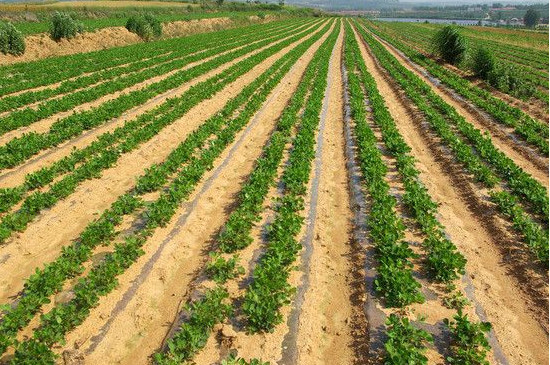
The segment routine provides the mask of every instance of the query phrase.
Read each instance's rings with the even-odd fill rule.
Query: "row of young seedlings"
[[[42,133],[33,132],[25,134],[21,137],[12,139],[5,145],[0,147],[0,170],[17,165],[44,149],[50,148],[79,135],[84,131],[100,126],[115,118],[119,117],[130,109],[143,104],[158,95],[173,89],[228,62],[238,57],[270,44],[272,40],[263,38],[263,40],[229,52],[185,70],[180,70],[168,77],[137,90],[122,94],[116,98],[108,101],[95,108],[75,113],[52,124],[48,132]],[[289,32],[292,36],[278,44],[289,44],[288,39],[294,39],[309,30],[307,29],[297,33]],[[188,63],[198,61],[207,54],[191,56],[184,62]],[[213,51],[206,52],[213,55],[222,52],[221,48],[217,48]],[[232,49],[235,45],[229,45],[227,49]]]
[[[222,111],[203,124],[175,149],[163,163],[151,167],[138,180],[134,188],[119,198],[98,220],[91,223],[82,233],[76,243],[63,249],[63,254],[55,261],[31,276],[25,284],[24,293],[12,309],[5,311],[0,324],[0,350],[5,351],[10,344],[16,347],[13,363],[23,363],[28,360],[39,359],[45,363],[54,361],[55,355],[49,347],[63,340],[66,333],[84,321],[93,307],[117,286],[117,276],[124,272],[143,252],[141,248],[157,227],[165,226],[185,199],[190,195],[205,172],[213,168],[214,161],[234,139],[237,132],[243,128],[260,107],[270,92],[303,52],[320,37],[322,33],[318,33],[303,42],[277,61],[272,66],[228,103]],[[20,343],[15,340],[18,329],[25,327],[43,305],[49,302],[51,296],[60,290],[67,279],[81,274],[95,247],[111,243],[118,235],[116,230],[125,216],[138,214],[144,225],[120,239],[114,246],[114,251],[108,254],[102,263],[92,269],[87,276],[81,278],[73,289],[74,297],[71,302],[55,305],[51,311],[41,316],[40,325],[34,332],[32,338]],[[144,205],[142,195],[156,191],[162,191],[159,198]]]
[[[475,179],[490,189],[490,195],[494,197],[502,196],[496,193],[503,190],[499,183],[510,189],[510,193],[515,199],[507,199],[507,206],[513,203],[516,207],[513,215],[508,214],[509,209],[504,209],[505,205],[500,204],[501,200],[494,198],[497,206],[506,217],[514,219],[513,226],[524,238],[524,242],[530,249],[539,261],[548,264],[548,195],[545,188],[530,175],[517,166],[512,160],[494,146],[489,136],[483,134],[469,123],[435,93],[417,76],[409,71],[363,28],[358,27],[359,31],[380,63],[405,91],[408,97],[425,116],[426,120],[440,138],[450,149],[456,158]],[[520,206],[525,206],[528,210],[523,210]]]
[[[454,283],[464,272],[465,260],[451,241],[446,238],[444,228],[436,218],[437,206],[419,179],[419,173],[415,165],[415,160],[410,154],[410,148],[403,139],[377,88],[375,80],[367,70],[352,29],[348,22],[346,26],[345,61],[351,115],[354,122],[354,136],[356,140],[358,161],[361,169],[370,201],[367,225],[369,235],[376,247],[378,263],[374,289],[384,300],[386,307],[403,308],[413,303],[425,301],[420,289],[422,285],[415,280],[412,274],[413,265],[411,260],[417,256],[403,239],[405,227],[396,211],[397,200],[390,192],[390,188],[386,180],[388,169],[382,158],[382,154],[378,147],[378,140],[367,122],[369,115],[381,132],[382,141],[390,156],[394,159],[405,191],[401,201],[425,236],[422,246],[426,256],[422,263],[432,282],[447,284],[451,291]],[[393,313],[387,318],[386,363],[394,364],[427,363],[428,359],[425,355],[427,343],[433,342],[432,336],[427,332],[414,326],[406,316]],[[486,357],[490,347],[484,333],[490,329],[489,323],[472,323],[462,311],[464,300],[459,300],[454,321],[445,321],[454,338],[448,362],[458,364],[482,364],[487,362]],[[365,97],[369,100],[370,111],[366,108]],[[457,296],[463,296],[457,291]]]
[[[33,103],[40,102],[44,105],[44,101],[53,97],[72,92],[79,91],[91,86],[95,87],[100,83],[105,87],[105,82],[113,80],[125,75],[133,74],[144,71],[161,64],[171,63],[182,58],[207,49],[232,44],[237,47],[243,38],[258,36],[262,34],[268,34],[273,37],[296,25],[295,21],[291,23],[286,22],[274,23],[264,29],[255,29],[255,32],[239,33],[228,37],[226,34],[222,39],[218,33],[215,37],[208,38],[208,42],[195,45],[193,48],[179,48],[147,58],[140,59],[76,78],[63,81],[55,87],[40,89],[32,89],[28,91],[0,99],[0,112],[10,111]],[[104,89],[103,94],[95,92],[94,94],[87,94],[91,97],[99,95],[106,95],[107,92],[113,92]],[[80,97],[82,102],[92,100],[85,97]],[[61,104],[55,112],[63,111]],[[74,94],[71,101],[76,101]],[[5,131],[7,126],[2,125]],[[55,99],[63,102],[60,98]],[[224,42],[220,42],[223,38]]]
[[[28,125],[61,112],[64,112],[82,104],[93,101],[110,94],[121,91],[150,79],[177,71],[190,63],[208,58],[226,51],[234,50],[239,47],[244,46],[249,50],[253,47],[252,43],[260,39],[263,43],[280,37],[280,33],[289,34],[289,29],[274,33],[269,29],[265,29],[265,32],[257,32],[251,35],[249,39],[241,39],[236,42],[220,42],[220,38],[214,39],[207,44],[197,44],[187,49],[177,49],[168,56],[170,62],[162,62],[158,59],[152,67],[144,68],[135,72],[123,74],[117,74],[120,70],[113,71],[117,77],[112,80],[66,94],[60,97],[43,101],[36,106],[30,106],[14,111],[6,116],[0,118],[0,134]],[[304,28],[303,24],[295,28]]]
[[[319,49],[321,57],[318,64],[315,78],[301,117],[301,123],[296,135],[286,166],[281,179],[283,190],[280,198],[276,199],[275,214],[273,221],[268,228],[266,248],[253,273],[252,282],[248,288],[242,305],[242,309],[247,322],[247,328],[252,332],[271,332],[275,326],[283,320],[280,310],[282,306],[291,302],[294,290],[288,282],[289,276],[293,269],[293,264],[302,248],[298,237],[304,222],[303,212],[315,153],[316,139],[324,98],[327,91],[327,79],[331,56],[335,47],[336,40],[340,31],[341,24],[338,20],[337,27]]]
[[[184,308],[186,319],[167,342],[164,349],[154,355],[155,363],[160,364],[177,364],[191,360],[196,353],[204,347],[215,325],[222,322],[235,311],[232,304],[227,301],[230,296],[224,284],[231,279],[235,279],[243,273],[237,252],[249,246],[253,241],[251,233],[254,226],[260,219],[264,203],[270,188],[274,183],[293,130],[298,123],[301,129],[299,113],[305,104],[307,95],[311,90],[318,71],[318,66],[326,57],[321,46],[308,65],[295,93],[279,119],[275,130],[263,149],[261,157],[257,161],[253,171],[238,195],[238,206],[230,215],[216,239],[216,251],[211,254],[212,258],[205,271],[209,278],[218,284],[215,288],[207,290],[199,300],[191,302]],[[323,43],[330,43],[337,31],[336,26],[331,35]],[[298,141],[294,139],[292,145]],[[275,325],[272,321],[271,328]]]
[[[8,238],[16,231],[22,232],[27,226],[43,209],[50,208],[60,200],[72,194],[80,183],[85,180],[99,177],[101,172],[115,164],[122,154],[136,148],[147,140],[153,137],[162,128],[174,122],[191,108],[200,102],[210,97],[263,60],[299,38],[301,33],[289,39],[274,45],[252,56],[203,82],[192,87],[180,97],[167,100],[164,104],[142,115],[115,131],[119,137],[126,137],[127,143],[113,144],[118,141],[109,134],[98,143],[92,145],[82,150],[75,150],[66,158],[53,165],[28,176],[23,184],[19,186],[0,190],[0,195],[3,199],[0,210],[8,210],[24,198],[27,193],[44,187],[65,172],[65,176],[51,185],[48,190],[36,191],[25,198],[19,209],[3,216],[0,222],[0,242],[4,242]]]
[[[257,32],[270,27],[271,25],[261,24],[210,33],[203,33],[181,38],[176,38],[119,47],[87,53],[82,53],[52,58],[48,58],[36,61],[3,66],[0,70],[0,96],[4,96],[33,88],[45,86],[63,82],[69,79],[81,77],[107,69],[123,65],[140,60],[151,58],[161,54],[171,53],[178,49],[192,49],[198,44],[207,44],[214,38],[220,37],[230,39],[244,35]]]
[[[402,52],[414,62],[422,66],[432,75],[436,77],[443,83],[471,102],[476,106],[487,112],[497,122],[510,127],[514,128],[514,132],[524,141],[539,151],[542,155],[547,155],[549,151],[548,133],[549,133],[547,124],[536,120],[519,109],[510,105],[502,100],[494,96],[488,91],[481,88],[427,57],[423,54],[404,44],[373,27],[369,26],[369,30]]]

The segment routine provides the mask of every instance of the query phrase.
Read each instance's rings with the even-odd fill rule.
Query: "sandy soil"
[[[510,136],[513,130],[493,121],[487,116],[482,113],[474,106],[454,98],[448,88],[441,84],[438,86],[434,85],[420,70],[425,70],[419,66],[407,60],[397,51],[386,43],[381,42],[390,53],[399,60],[408,70],[413,72],[427,83],[435,93],[439,95],[445,102],[451,106],[470,123],[483,132],[488,132],[492,139],[495,146],[513,160],[519,166],[529,173],[548,189],[548,160],[547,156],[542,156],[531,148]]]
[[[89,363],[102,359],[108,359],[112,362],[133,364],[146,362],[147,358],[161,343],[166,333],[166,324],[173,320],[183,299],[189,294],[186,283],[193,278],[193,272],[201,267],[204,262],[208,249],[205,245],[223,224],[229,213],[227,209],[231,204],[242,183],[251,170],[256,159],[273,128],[274,124],[291,96],[304,69],[313,52],[307,52],[297,65],[281,82],[273,92],[268,103],[255,117],[251,128],[239,137],[244,142],[233,151],[227,150],[216,163],[218,168],[207,175],[199,185],[197,191],[190,199],[191,203],[185,205],[177,214],[180,218],[189,214],[185,221],[172,222],[168,227],[157,232],[145,247],[146,254],[129,270],[121,276],[121,287],[104,300],[87,321],[69,336],[68,344],[78,343],[80,348],[85,352],[93,346],[89,342],[81,343],[98,333],[98,328],[104,322],[97,319],[108,316],[112,322],[111,326],[103,335],[103,339],[87,357]],[[133,293],[131,284],[136,277],[141,277],[145,263],[153,258],[155,263],[153,274],[142,279]],[[130,296],[123,312],[117,311],[115,305],[120,305],[121,294]],[[287,49],[263,63],[262,70],[283,54],[290,50]],[[157,257],[152,256],[157,248],[165,242],[169,242]],[[311,49],[320,46],[319,41]],[[162,273],[161,279],[157,273]]]
[[[331,63],[329,81],[326,127],[322,136],[323,148],[320,162],[318,196],[312,246],[312,253],[309,259],[309,265],[304,268],[307,273],[308,279],[304,300],[299,309],[298,326],[293,345],[297,347],[295,357],[296,363],[305,364],[353,364],[357,355],[354,345],[355,336],[363,334],[353,328],[354,315],[362,310],[351,300],[354,293],[349,283],[353,282],[350,239],[352,214],[347,189],[347,176],[341,172],[345,170],[343,127],[343,87],[340,67],[342,55],[343,29],[336,44]]]
[[[439,220],[447,229],[448,234],[468,260],[467,270],[475,286],[475,296],[484,308],[505,353],[512,364],[534,364],[546,362],[548,343],[547,333],[543,327],[544,318],[536,318],[531,309],[532,302],[520,288],[523,284],[511,277],[500,248],[502,235],[497,236],[489,228],[485,219],[479,215],[481,211],[472,211],[465,196],[472,192],[463,190],[463,186],[459,184],[461,174],[449,168],[448,160],[442,159],[441,151],[437,150],[420,127],[421,121],[417,116],[411,115],[411,109],[407,109],[402,97],[389,82],[371,54],[361,44],[361,49],[368,68],[376,80],[380,93],[385,99],[390,112],[394,119],[398,121],[398,127],[405,140],[412,149],[412,154],[418,159],[417,166],[421,173],[420,177],[433,199],[440,204],[439,211]]]
[[[174,89],[169,90],[156,96],[143,104],[128,110],[120,117],[107,122],[100,126],[85,132],[79,136],[60,145],[54,148],[43,150],[23,163],[11,169],[5,169],[0,179],[0,187],[14,186],[23,182],[26,174],[37,170],[67,155],[73,148],[81,148],[88,145],[96,139],[99,135],[113,130],[122,125],[126,121],[130,120],[147,111],[151,110],[166,100],[167,98],[176,97],[182,94],[194,85],[206,80],[224,71],[239,61],[264,49],[270,47],[273,43],[236,58]],[[56,121],[51,118],[47,118],[28,127],[22,128],[6,134],[6,136],[14,136],[30,130],[47,130],[48,126]],[[99,100],[112,100],[114,93],[103,97],[96,101],[84,104],[79,107],[83,110],[99,105]],[[167,75],[161,75],[138,84],[143,87],[157,81],[164,79]],[[203,61],[198,61],[183,67],[184,70],[199,64]],[[131,90],[139,89],[137,85],[125,89],[125,93]],[[306,29],[310,29],[314,25],[309,25]],[[72,113],[72,112],[56,114],[58,115]],[[120,95],[123,92],[117,92],[116,95]],[[172,74],[177,71],[169,72]]]
[[[41,215],[22,233],[14,235],[2,250],[1,270],[11,274],[3,276],[0,282],[0,302],[5,302],[20,289],[24,279],[33,272],[34,268],[52,260],[57,256],[61,247],[76,238],[85,225],[113,202],[120,195],[132,187],[136,176],[140,175],[151,164],[161,162],[180,141],[204,121],[218,111],[235,94],[289,49],[293,44],[277,54],[270,57],[234,82],[228,85],[213,98],[200,103],[178,120],[137,149],[121,157],[116,166],[103,172],[100,179],[84,181],[72,195]],[[37,240],[42,243],[38,248],[36,244]]]

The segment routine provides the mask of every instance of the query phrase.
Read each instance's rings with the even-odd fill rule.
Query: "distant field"
[[[488,27],[467,27],[460,27],[471,49],[482,47],[492,51],[500,62],[517,69],[517,72],[522,74],[525,81],[534,91],[534,97],[548,109],[548,69],[549,65],[548,42],[548,33],[530,31],[526,30],[505,30]],[[395,39],[425,54],[431,54],[431,41],[435,33],[444,26],[443,25],[420,23],[381,22],[372,22],[373,26],[387,36]],[[461,68],[466,69],[466,64],[462,63]]]
[[[0,11],[32,11],[53,9],[66,8],[113,8],[136,7],[150,7],[173,8],[192,6],[196,7],[200,5],[189,2],[177,2],[155,1],[130,1],[123,0],[119,1],[62,1],[42,4],[8,3],[0,4]]]

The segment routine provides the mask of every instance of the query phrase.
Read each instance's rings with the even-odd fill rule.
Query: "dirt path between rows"
[[[342,28],[334,50],[329,70],[331,81],[327,89],[328,95],[327,115],[323,136],[323,148],[320,163],[320,175],[315,224],[313,231],[312,253],[309,259],[309,266],[305,267],[309,279],[303,302],[297,310],[300,312],[297,332],[292,335],[296,337],[296,364],[353,364],[360,355],[355,350],[354,344],[355,336],[364,334],[357,333],[353,327],[353,317],[362,310],[353,299],[355,288],[350,287],[353,283],[350,240],[352,215],[347,187],[346,162],[344,154],[345,146],[343,135],[343,82],[340,68],[342,56],[343,32]]]
[[[535,319],[530,307],[530,301],[519,287],[528,283],[519,284],[515,277],[509,275],[508,268],[503,263],[502,253],[499,249],[500,237],[496,236],[488,229],[483,220],[470,209],[461,186],[456,184],[456,179],[452,176],[455,172],[450,170],[420,130],[422,121],[412,115],[386,77],[381,67],[377,65],[374,58],[367,50],[364,44],[360,40],[360,48],[368,69],[372,74],[393,118],[397,121],[398,128],[416,158],[421,180],[434,200],[439,203],[439,220],[447,229],[448,234],[468,260],[466,268],[475,286],[475,296],[484,308],[500,342],[504,352],[510,361],[517,364],[543,364],[548,358],[548,337],[540,322],[543,318]]]
[[[120,287],[101,302],[84,324],[68,336],[68,348],[77,342],[81,352],[86,352],[92,341],[87,340],[97,334],[107,317],[112,321],[107,332],[102,333],[102,339],[85,360],[90,364],[105,361],[112,363],[133,364],[146,363],[149,355],[159,347],[182,302],[193,289],[187,286],[203,265],[208,249],[208,244],[224,223],[229,213],[229,209],[242,184],[251,171],[279,116],[291,97],[305,68],[315,51],[327,35],[314,44],[300,59],[292,71],[287,74],[271,94],[265,107],[256,114],[250,128],[238,136],[233,148],[226,150],[216,163],[218,167],[203,178],[197,190],[190,199],[191,203],[186,205],[176,214],[181,217],[189,214],[184,222],[173,222],[167,227],[156,232],[144,247],[146,254],[120,278]],[[155,260],[151,275],[142,277],[144,267],[161,242],[166,245]],[[128,298],[123,311],[117,311],[116,306],[121,304],[120,297],[135,290]],[[137,279],[139,285],[132,289],[132,283]],[[265,63],[274,62],[273,58]]]
[[[20,165],[3,171],[0,177],[0,187],[8,187],[18,185],[24,182],[25,175],[38,170],[66,156],[75,148],[82,148],[89,145],[101,135],[112,131],[126,122],[135,118],[142,114],[151,110],[160,105],[168,99],[180,96],[194,86],[212,77],[221,73],[240,61],[276,44],[294,35],[290,35],[285,37],[230,61],[173,89],[167,91],[158,95],[146,102],[123,113],[121,117],[109,121],[102,125],[88,131],[83,132],[82,134],[56,147],[43,150]],[[199,65],[202,61],[197,61],[182,69],[187,69],[193,66]],[[313,29],[317,25],[311,25],[305,29]],[[94,106],[99,102],[93,102]],[[158,80],[164,76],[159,76]],[[148,84],[153,82],[148,80]]]
[[[225,103],[270,66],[279,58],[299,43],[312,36],[316,32],[312,32],[297,42],[293,43],[256,66],[250,71],[225,87],[212,98],[200,103],[171,125],[160,132],[152,139],[133,151],[122,156],[114,167],[104,171],[100,178],[83,182],[70,197],[60,202],[34,220],[23,233],[15,235],[1,251],[0,270],[6,273],[0,280],[0,302],[4,303],[8,301],[9,296],[15,295],[21,288],[24,279],[33,272],[36,267],[52,260],[59,254],[60,248],[75,239],[86,225],[133,185],[137,176],[143,173],[144,169],[155,163],[161,162],[182,140],[202,123],[221,109]],[[322,25],[316,29],[321,30]]]
[[[494,145],[509,157],[519,166],[531,175],[548,189],[549,184],[548,173],[548,158],[541,156],[531,148],[526,146],[523,142],[512,139],[517,138],[510,135],[513,129],[509,128],[491,120],[489,116],[482,115],[473,105],[469,105],[464,101],[460,101],[453,97],[449,89],[444,85],[435,86],[431,81],[421,70],[426,71],[420,66],[407,59],[399,52],[375,35],[371,33],[402,65],[419,77],[439,96],[448,104],[452,106],[461,115],[476,128],[484,132],[488,132],[492,139]]]

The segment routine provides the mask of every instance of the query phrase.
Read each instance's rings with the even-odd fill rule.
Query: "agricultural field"
[[[460,69],[429,56],[419,28],[436,29],[431,24],[383,24],[359,18],[284,14],[259,22],[183,36],[158,37],[106,49],[37,59],[0,66],[0,364],[543,364],[548,362],[548,90],[548,52],[538,34],[521,46],[499,32],[474,27],[465,29],[466,39],[494,45],[506,62],[540,61],[540,94],[525,100],[494,90]]]

